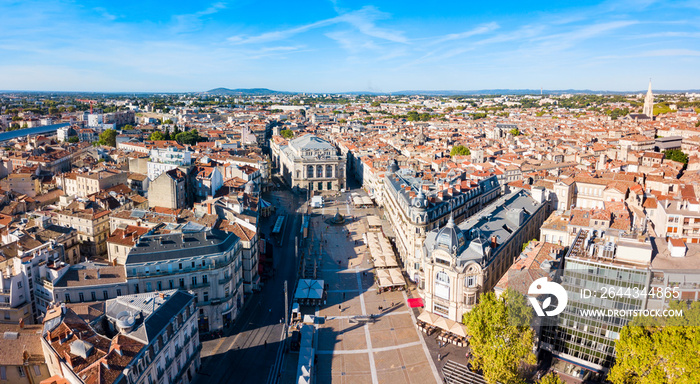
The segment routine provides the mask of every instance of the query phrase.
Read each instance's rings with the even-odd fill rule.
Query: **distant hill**
[[[205,94],[218,95],[234,95],[259,96],[279,94],[290,94],[289,92],[285,92],[272,90],[265,88],[238,88],[234,89],[222,88],[216,88],[211,90],[204,92]]]

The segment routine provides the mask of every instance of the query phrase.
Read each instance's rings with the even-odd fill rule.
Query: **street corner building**
[[[52,375],[61,377],[73,384],[148,384],[152,383],[175,384],[190,384],[200,366],[200,354],[201,346],[198,335],[196,309],[193,295],[176,289],[168,291],[128,295],[109,300],[86,312],[70,304],[52,308],[45,318],[41,338],[41,343],[45,360]]]
[[[480,294],[492,291],[495,285],[506,272],[521,251],[523,243],[538,236],[540,227],[546,218],[548,203],[544,191],[536,189],[531,193],[524,190],[516,190],[503,196],[465,221],[456,226],[452,216],[444,227],[435,229],[428,233],[425,240],[424,283],[420,291],[426,304],[426,308],[434,313],[458,322],[462,321],[463,314],[470,311],[478,303]]]
[[[242,246],[239,237],[232,233],[212,229],[206,231],[148,235],[141,236],[128,254],[125,265],[130,292],[134,293],[160,291],[166,289],[175,289],[188,290],[195,296],[200,332],[208,332],[220,329],[238,317],[244,301]]]

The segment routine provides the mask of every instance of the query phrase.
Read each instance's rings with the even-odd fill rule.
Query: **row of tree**
[[[199,142],[207,141],[207,139],[199,135],[198,131],[194,129],[187,131],[180,131],[176,126],[172,133],[167,131],[163,132],[159,131],[154,131],[148,138],[153,141],[174,140],[183,145],[194,145]],[[100,134],[97,144],[112,147],[116,147],[116,141],[117,131],[113,129],[107,129]]]

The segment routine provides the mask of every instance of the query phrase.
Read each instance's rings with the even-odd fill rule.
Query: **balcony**
[[[232,276],[225,276],[217,281],[221,285],[226,284],[231,281]]]
[[[210,283],[208,282],[201,282],[197,284],[190,284],[190,289],[196,289],[200,288],[209,287],[210,285]]]

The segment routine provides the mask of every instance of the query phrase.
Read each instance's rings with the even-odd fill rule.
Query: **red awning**
[[[410,308],[420,308],[424,307],[424,304],[422,299],[420,298],[414,298],[412,299],[408,299],[408,304]]]

